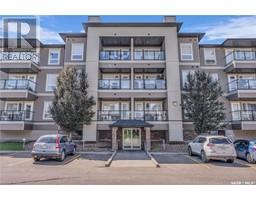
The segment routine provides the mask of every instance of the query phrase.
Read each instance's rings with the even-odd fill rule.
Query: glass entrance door
[[[140,150],[141,148],[141,129],[124,128],[123,131],[123,149],[126,150]]]

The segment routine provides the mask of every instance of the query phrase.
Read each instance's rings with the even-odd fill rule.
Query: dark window
[[[39,138],[37,142],[44,143],[56,143],[56,138],[54,137],[42,137],[40,138]]]
[[[206,142],[206,138],[202,137],[200,137],[198,142],[201,143],[202,143]]]
[[[210,138],[210,140],[209,140],[211,144],[230,144],[230,141],[228,139],[224,138]]]
[[[63,136],[60,141],[60,143],[66,143],[67,141],[67,137],[65,136]]]

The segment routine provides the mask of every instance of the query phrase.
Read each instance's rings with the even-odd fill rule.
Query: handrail
[[[256,60],[256,51],[233,51],[229,53],[225,56],[224,55],[225,62],[226,60],[226,65],[235,60],[240,61],[247,61]]]
[[[166,89],[166,80],[162,79],[134,79],[133,81],[134,89],[138,90],[141,89]]]
[[[133,110],[135,111],[127,110],[98,110],[97,113],[97,119],[100,121],[114,121],[122,119],[132,119],[132,114],[134,115],[133,119],[135,119],[147,121],[167,121],[168,119],[168,114],[167,110]]]
[[[0,121],[32,121],[34,113],[34,111],[24,110],[19,111],[9,110],[0,110]]]
[[[228,92],[231,92],[239,90],[256,90],[256,79],[237,79],[232,81],[227,84],[228,86]]]
[[[98,88],[101,89],[130,89],[131,87],[131,83],[130,79],[99,79],[98,82],[99,80]]]
[[[106,50],[100,51],[100,55],[99,59],[102,60],[131,60],[131,52],[126,50],[121,50],[122,49],[118,50]]]
[[[232,120],[235,121],[256,121],[256,110],[237,110],[235,111],[231,111],[232,116]],[[239,115],[235,115],[236,112]]]
[[[29,79],[0,79],[0,89],[3,90],[16,90],[25,89],[30,90],[34,92],[35,92],[36,88],[36,83],[33,81]]]
[[[144,50],[136,50],[132,53],[134,53],[134,60],[164,60],[165,58],[165,51],[162,50],[158,51],[160,50],[155,51],[157,50],[148,50],[142,49]],[[148,54],[150,55],[147,55]]]

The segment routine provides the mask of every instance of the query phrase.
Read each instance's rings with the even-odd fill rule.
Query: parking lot
[[[219,161],[211,161],[206,164],[201,162],[200,158],[196,157],[191,157],[182,154],[160,153],[151,154],[159,164],[160,168],[155,167],[151,160],[143,159],[141,162],[139,155],[134,159],[126,153],[122,162],[122,156],[117,156],[109,167],[105,167],[105,163],[111,156],[111,152],[94,153],[90,153],[67,157],[64,162],[60,162],[52,160],[43,160],[35,163],[30,156],[30,152],[20,152],[18,153],[4,153],[0,154],[0,176],[0,183],[3,184],[119,184],[207,184],[256,184],[256,164],[249,164],[242,160],[237,160],[232,164]]]

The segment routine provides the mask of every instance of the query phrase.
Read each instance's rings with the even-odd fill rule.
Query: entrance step
[[[151,160],[148,156],[145,151],[118,151],[114,158],[114,159],[111,164],[111,167],[149,167],[155,167],[154,163]]]

